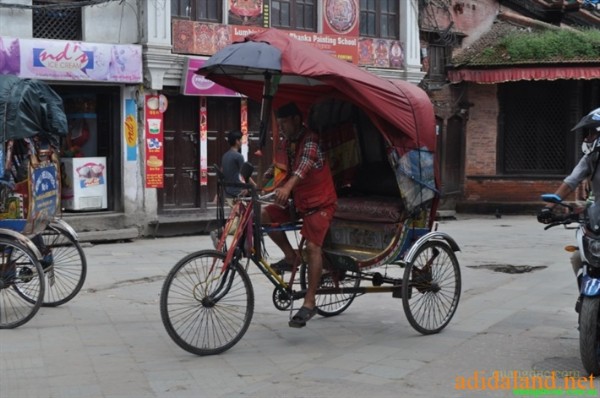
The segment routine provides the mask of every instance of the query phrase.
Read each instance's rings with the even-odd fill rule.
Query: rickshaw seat
[[[353,197],[346,197],[338,198],[338,206],[333,219],[352,221],[356,221],[378,223],[397,223],[403,221],[405,217],[403,205],[400,197],[368,196],[357,196]]]

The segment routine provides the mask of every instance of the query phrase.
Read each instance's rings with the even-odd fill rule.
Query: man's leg
[[[284,254],[284,258],[285,262],[289,264],[293,264],[296,259],[296,252],[291,245],[284,231],[274,231],[268,233],[268,235],[278,247],[282,250]],[[273,220],[266,207],[261,208],[261,223],[266,224],[273,222],[282,222],[285,220]]]
[[[303,306],[311,309],[316,306],[316,292],[321,280],[322,272],[322,247],[311,242],[307,242],[306,247],[308,262],[308,285]]]

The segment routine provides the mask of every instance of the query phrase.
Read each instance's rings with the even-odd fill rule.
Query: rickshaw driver
[[[279,130],[284,138],[280,143],[279,150],[287,165],[288,179],[279,187],[275,189],[275,203],[264,207],[261,213],[263,223],[279,223],[292,221],[287,201],[293,193],[295,207],[304,221],[300,232],[306,240],[308,271],[308,285],[303,305],[290,321],[288,326],[299,328],[304,326],[316,313],[316,291],[322,275],[322,245],[337,206],[337,197],[331,172],[319,144],[319,138],[316,133],[308,130],[303,123],[302,114],[295,103],[289,103],[277,109],[276,116]],[[275,269],[290,270],[295,261],[300,260],[299,255],[292,247],[284,231],[269,232],[270,237],[284,253],[284,259],[272,265]],[[265,174],[266,179],[272,174],[273,166]]]

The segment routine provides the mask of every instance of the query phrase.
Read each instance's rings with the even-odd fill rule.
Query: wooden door
[[[209,97],[207,101],[207,120],[208,130],[207,139],[208,143],[207,148],[208,186],[203,187],[203,205],[208,207],[216,205],[216,175],[213,165],[220,166],[222,156],[229,148],[227,140],[227,132],[231,130],[239,130],[241,118],[241,98]],[[257,183],[261,183],[261,176],[272,161],[272,141],[270,132],[260,158],[255,154],[259,146],[258,130],[260,123],[260,103],[248,100],[248,161],[253,164],[255,168],[254,179]]]
[[[164,115],[164,188],[158,190],[159,213],[169,210],[197,208],[201,206],[199,180],[199,101],[197,97],[177,95],[168,97],[169,105]]]

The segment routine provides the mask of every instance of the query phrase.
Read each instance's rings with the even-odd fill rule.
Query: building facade
[[[257,156],[260,105],[194,74],[204,61],[221,48],[250,34],[272,27],[288,31],[293,36],[384,78],[406,80],[418,84],[425,74],[422,70],[418,20],[418,0],[379,2],[360,0],[255,0],[249,1],[227,0],[126,0],[50,1],[13,0],[0,3],[0,49],[8,55],[11,48],[19,47],[20,69],[0,68],[0,72],[46,81],[63,97],[70,124],[69,138],[63,145],[64,157],[105,160],[106,201],[99,204],[91,194],[74,204],[66,199],[65,216],[80,231],[130,229],[136,235],[208,231],[215,218],[216,177],[213,168],[227,149],[226,131],[241,130],[244,135],[242,154],[261,171],[271,162],[270,144],[266,146],[261,156]],[[42,64],[40,54],[47,60],[62,60],[86,56],[86,64]]]
[[[555,191],[562,180],[572,169],[581,156],[581,137],[569,131],[581,117],[600,105],[600,54],[597,49],[600,42],[600,10],[581,1],[511,0],[476,0],[459,2],[447,0],[436,3],[434,8],[421,12],[422,44],[434,58],[423,63],[430,65],[423,83],[436,107],[441,144],[443,192],[448,206],[464,212],[505,213],[535,212],[541,205],[540,194]]]

